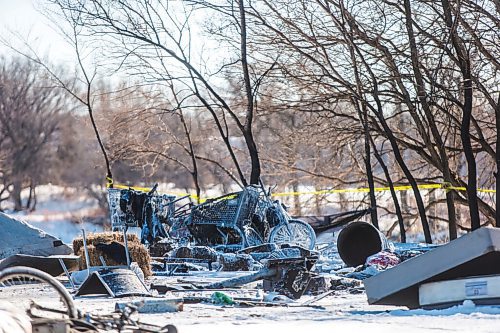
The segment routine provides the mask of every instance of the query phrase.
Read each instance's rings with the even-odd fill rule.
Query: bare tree
[[[177,85],[189,90],[189,95],[196,97],[199,104],[209,111],[227,148],[242,183],[246,185],[247,179],[244,175],[231,144],[231,131],[238,131],[245,143],[250,161],[249,183],[257,183],[260,175],[260,164],[257,147],[252,132],[254,111],[255,85],[251,80],[246,48],[247,41],[246,23],[244,7],[242,2],[236,7],[229,1],[227,6],[214,7],[217,13],[223,13],[237,32],[240,40],[240,47],[236,50],[240,59],[239,71],[235,62],[223,64],[218,71],[233,68],[235,75],[240,75],[244,84],[244,96],[246,96],[246,107],[244,112],[234,107],[206,71],[192,59],[189,42],[185,40],[189,34],[189,26],[188,19],[191,12],[187,11],[185,20],[180,20],[175,17],[175,9],[171,3],[155,2],[120,2],[97,0],[83,3],[78,1],[59,0],[54,2],[71,22],[94,36],[104,36],[98,43],[108,42],[120,48],[109,49],[118,60],[131,71],[153,81],[169,80],[174,76]],[[232,125],[227,125],[230,118]],[[198,4],[192,2],[193,7]],[[142,67],[137,66],[138,61]]]
[[[53,87],[38,66],[20,58],[15,58],[10,61],[3,61],[0,70],[0,129],[2,158],[0,160],[0,175],[2,179],[1,200],[5,201],[8,197],[13,201],[15,210],[34,209],[36,201],[34,197],[36,187],[47,173],[55,158],[56,149],[53,144],[62,121],[63,108],[65,101],[64,95],[58,89]],[[21,199],[21,191],[25,188],[30,188],[30,196],[26,204]]]
[[[111,125],[116,120],[102,112],[102,122],[108,122],[105,135],[112,156],[109,161],[133,161],[159,176],[171,171],[198,192],[216,178],[205,170],[215,171],[241,185],[256,183],[262,172],[268,182],[282,183],[296,191],[301,185],[327,188],[368,184],[371,196],[361,199],[361,204],[378,205],[385,214],[397,213],[403,239],[405,226],[393,187],[402,184],[411,184],[417,209],[411,209],[404,215],[406,219],[420,220],[426,241],[432,240],[427,218],[429,206],[446,215],[450,239],[457,237],[457,226],[465,230],[469,226],[457,221],[456,212],[467,204],[472,218],[471,229],[493,222],[498,211],[476,188],[493,186],[499,179],[499,141],[498,51],[498,8],[495,1],[478,2],[465,0],[459,3],[399,0],[395,1],[327,0],[224,1],[215,3],[200,0],[147,2],[96,0],[83,2],[75,0],[53,0],[77,33],[80,41],[92,42],[109,62],[107,68],[134,78],[137,85],[158,88],[155,99],[161,106],[132,110],[124,106],[119,114],[124,130],[133,124],[132,114],[140,117],[142,136],[129,134],[121,143]],[[209,52],[198,53],[193,25],[200,17],[207,18],[203,37],[211,41],[205,45],[211,50],[220,49],[216,62]],[[425,203],[418,187],[421,182],[437,182],[446,187],[444,198]],[[377,184],[391,187],[394,206],[376,201],[374,188]],[[207,132],[218,140],[202,140]],[[90,74],[83,79],[88,85],[94,81]],[[467,186],[467,193],[454,189]],[[374,214],[372,220],[376,225],[378,216]],[[77,95],[85,101],[84,93]]]
[[[426,220],[424,202],[418,198],[417,182],[440,180],[452,186],[463,186],[477,176],[472,168],[465,176],[452,161],[466,155],[460,141],[467,143],[466,135],[471,139],[470,151],[487,161],[483,153],[494,154],[488,135],[496,129],[489,127],[488,112],[470,115],[470,130],[464,127],[462,111],[468,101],[463,84],[464,71],[452,42],[449,48],[450,28],[443,19],[443,6],[432,2],[384,1],[359,1],[349,2],[329,0],[285,2],[281,1],[264,1],[249,8],[249,16],[257,22],[252,25],[262,38],[253,45],[277,45],[283,60],[278,63],[280,70],[291,83],[290,88],[300,92],[300,99],[282,100],[283,105],[305,109],[309,106],[312,112],[331,112],[335,114],[331,126],[338,129],[343,121],[355,131],[354,121],[362,121],[361,116],[346,112],[332,112],[333,101],[346,100],[361,101],[370,111],[370,130],[373,137],[393,138],[392,151],[396,156],[400,150],[402,158],[395,158],[409,165],[404,177],[412,184],[422,220]],[[484,68],[488,69],[483,77],[472,74],[468,76],[478,86],[476,102],[468,110],[484,108],[481,99],[485,99],[492,109],[496,110],[495,86],[499,81],[494,69],[497,65],[492,55],[496,49],[490,27],[499,24],[494,15],[487,15],[496,9],[490,1],[480,5],[466,0],[461,11],[453,7],[447,12],[456,14],[453,25],[455,37],[467,42],[468,54],[462,54],[461,58],[469,62],[470,72]],[[456,238],[455,215],[455,200],[462,204],[466,199],[460,192],[449,190],[446,195],[450,239]],[[468,195],[478,202],[478,209],[489,220],[494,212],[487,202],[477,197],[477,193]],[[404,132],[390,124],[400,124],[399,119],[405,119]],[[488,174],[491,163],[484,164],[482,175]],[[355,58],[349,56],[349,44],[355,51]],[[488,184],[488,177],[481,176],[481,184]],[[430,235],[423,223],[427,241]],[[456,140],[457,134],[465,137]],[[477,38],[482,33],[486,39]],[[475,209],[472,201],[471,210]]]

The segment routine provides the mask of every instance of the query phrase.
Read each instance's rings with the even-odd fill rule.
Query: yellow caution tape
[[[106,187],[109,188],[113,188],[113,179],[111,177],[107,176],[106,179]]]
[[[134,186],[130,186],[118,184],[113,184],[110,188],[108,185],[108,188],[125,189],[131,189],[137,191],[145,192],[149,192],[151,189],[152,188],[138,187]]]
[[[273,193],[272,196],[280,197],[281,196],[311,195],[318,195],[338,193],[343,193],[370,192],[370,188],[348,188],[346,189],[335,189],[327,190],[309,191],[291,192]],[[443,183],[441,184],[421,184],[417,186],[420,189],[438,189],[462,191],[466,191],[466,187],[460,187],[452,186],[448,183]],[[410,185],[405,185],[401,186],[393,186],[394,191],[405,191],[413,189]],[[390,191],[390,187],[378,187],[374,188],[375,193],[376,192]],[[496,193],[496,190],[492,189],[477,189],[478,192],[489,193]]]
[[[311,191],[291,192],[273,193],[272,196],[280,197],[281,196],[307,195],[317,195],[337,193],[347,193],[366,192],[370,192],[370,188],[349,188],[345,189],[337,189],[325,190]],[[441,184],[423,184],[418,186],[419,189],[438,189],[442,188]],[[395,186],[393,187],[395,191],[403,191],[410,190],[413,188],[407,184],[403,186]],[[376,192],[389,191],[391,187],[378,187],[373,189]]]
[[[332,189],[328,190],[306,191],[288,192],[274,193],[270,195],[273,197],[297,196],[302,195],[321,195],[339,193],[358,193],[362,192],[366,193],[370,192],[370,188],[348,188],[346,189]],[[442,189],[447,191],[451,190],[462,191],[466,191],[466,187],[459,187],[453,186],[449,183],[445,182],[446,183],[434,184],[422,184],[418,185],[418,189]],[[114,184],[111,178],[107,177],[107,188],[128,189],[132,189],[138,191],[149,192],[151,188],[140,187],[123,185],[119,184]],[[197,200],[201,203],[212,198],[199,199],[196,194],[182,193],[171,193],[177,196],[188,196],[192,199]],[[394,191],[406,191],[412,189],[411,185],[393,186]],[[376,192],[390,191],[390,187],[377,187],[373,190]],[[489,193],[496,193],[496,190],[492,189],[477,189],[478,192]]]
[[[114,184],[113,179],[106,177],[107,182],[106,185],[107,188],[124,189],[129,189],[142,192],[150,192],[151,188],[144,187],[132,186],[120,184]],[[198,200],[198,196],[196,194],[182,193],[168,193],[170,194],[178,196],[178,197],[189,196],[189,198],[196,200]],[[208,199],[200,199],[199,202],[201,203],[206,201]]]

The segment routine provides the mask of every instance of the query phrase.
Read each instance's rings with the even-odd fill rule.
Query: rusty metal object
[[[269,281],[272,285],[273,290],[294,299],[300,298],[308,286],[311,276],[310,272],[318,258],[312,256],[303,258],[289,258],[268,260],[264,268],[254,273],[243,276],[205,285],[204,288],[209,289],[220,289],[238,286],[260,280]]]

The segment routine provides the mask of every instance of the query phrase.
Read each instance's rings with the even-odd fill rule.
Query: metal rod
[[[73,290],[77,290],[76,289],[75,285],[71,278],[70,274],[62,258],[58,258],[58,260],[66,275],[71,285]]]
[[[314,298],[302,303],[301,306],[307,306],[324,298],[329,295],[334,293],[336,291],[334,290],[329,290],[319,295]]]
[[[127,263],[127,267],[130,268],[130,259],[128,245],[127,232],[127,228],[126,226],[123,230],[124,243],[125,247],[125,251]]]
[[[90,259],[87,246],[86,236],[85,229],[82,229],[83,241],[85,255],[87,271],[88,271],[88,275],[90,275]]]
[[[99,256],[100,261],[102,266],[105,267],[107,267],[107,265],[103,257],[104,256]]]
[[[256,281],[265,278],[270,278],[276,275],[278,271],[276,268],[265,268],[261,270],[247,275],[246,275],[228,279],[218,282],[216,282],[203,286],[204,289],[217,289],[230,288],[241,285]]]

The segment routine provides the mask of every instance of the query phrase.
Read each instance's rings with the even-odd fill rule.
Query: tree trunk
[[[37,202],[37,198],[36,187],[34,187],[33,190],[33,198],[32,211],[35,211],[36,210]]]
[[[320,215],[322,212],[321,206],[322,208],[320,196],[316,195],[314,200],[315,206],[315,213],[316,215]]]
[[[446,193],[446,199],[448,215],[449,229],[449,239],[452,240],[457,238],[457,221],[455,205],[454,197],[455,195],[454,191],[451,191],[447,190]]]
[[[472,110],[472,81],[464,77],[466,81],[464,85],[465,90],[464,94],[465,100],[463,111],[463,116],[461,126],[461,136],[465,157],[466,155],[468,173],[467,192],[469,207],[471,222],[471,229],[474,230],[480,228],[480,221],[478,204],[477,199],[477,184],[476,173],[477,175],[475,157],[472,148],[470,136],[470,122]]]
[[[14,204],[14,210],[17,211],[22,211],[23,209],[22,201],[21,197],[22,185],[22,181],[19,179],[15,179],[13,182],[13,189],[11,193],[12,200]]]
[[[433,232],[435,233],[437,231],[437,227],[436,222],[437,212],[436,195],[435,190],[429,190],[428,195],[428,205],[430,212],[430,219],[429,217],[430,223],[430,228],[431,226]]]
[[[364,133],[365,161],[365,165],[367,177],[369,188],[370,206],[372,209],[370,214],[372,223],[378,230],[379,228],[377,212],[377,204],[375,194],[375,190],[373,174],[371,162],[370,135],[367,120],[368,122],[367,111],[366,107],[363,107],[363,123]]]
[[[299,195],[294,195],[293,197],[294,203],[294,207],[295,215],[299,215],[298,216],[302,215],[302,209]],[[299,190],[299,183],[297,179],[294,179],[292,182],[292,189],[294,193],[297,193]]]
[[[495,152],[496,160],[496,172],[495,176],[496,180],[496,221],[495,226],[500,228],[500,96],[499,94],[496,110],[496,154]]]
[[[427,123],[430,129],[436,144],[439,155],[436,154],[433,146],[428,146],[431,152],[440,163],[442,170],[444,181],[448,183],[452,182],[449,166],[449,162],[442,136],[437,127],[435,119],[430,107],[423,77],[420,66],[419,55],[413,28],[413,23],[411,11],[411,5],[409,0],[405,0],[404,3],[406,19],[406,24],[409,41],[413,71],[416,83],[417,96],[422,106],[422,108],[427,119]],[[454,239],[457,237],[456,230],[456,223],[454,202],[453,194],[447,192],[446,198],[448,211],[449,225],[449,233],[450,239]]]
[[[390,143],[397,162],[401,168],[404,174],[411,186],[414,193],[424,234],[425,242],[432,244],[432,239],[427,218],[424,203],[419,190],[418,185],[415,179],[408,168],[402,156],[395,137],[392,131],[388,126],[383,116],[377,111],[377,115],[386,133]]]
[[[240,21],[240,37],[241,59],[247,102],[247,106],[245,124],[243,130],[244,137],[246,142],[251,161],[251,165],[250,184],[258,185],[260,180],[261,167],[256,144],[252,132],[252,128],[254,109],[254,99],[248,67],[247,56],[247,38],[246,21],[244,5],[244,0],[238,0],[239,7]]]
[[[261,173],[261,169],[260,160],[256,144],[254,140],[253,135],[250,128],[250,132],[246,132],[244,136],[247,142],[247,146],[251,161],[251,167],[250,184],[257,185],[259,184],[260,177]]]
[[[370,206],[373,208],[370,212],[372,224],[379,230],[377,211],[377,205],[374,190],[374,182],[370,154],[371,156],[370,145],[370,136],[368,124],[368,111],[365,103],[361,102],[361,107],[359,101],[352,99],[352,101],[358,113],[358,116],[363,128],[364,139],[365,157],[364,155],[365,168],[369,189]],[[356,83],[356,89],[359,99],[363,96],[362,84],[357,67],[357,61],[355,53],[355,47],[351,35],[349,35],[350,41],[350,53],[353,64]],[[375,86],[376,82],[374,82]]]
[[[464,87],[464,101],[462,109],[463,114],[461,123],[460,134],[467,163],[468,174],[467,189],[467,193],[471,223],[471,229],[474,230],[480,228],[480,222],[479,209],[477,197],[477,174],[475,157],[472,149],[472,145],[470,135],[470,126],[472,114],[473,98],[473,91],[470,58],[461,38],[457,34],[452,15],[453,10],[448,0],[441,0],[443,8],[443,13],[447,27],[450,29],[451,40],[455,51],[457,55],[458,63],[463,77]]]
[[[408,191],[406,190],[402,190],[404,191],[400,191],[401,202],[402,212],[403,214],[408,215],[410,211],[410,209],[408,201]]]
[[[372,138],[370,136],[370,140],[374,153],[374,155],[382,168],[390,189],[391,196],[393,200],[400,231],[400,240],[402,243],[406,243],[406,236],[405,227],[400,205],[398,200],[397,195],[394,189],[394,185],[388,169],[385,163],[379,153]],[[400,193],[406,193],[404,190]]]
[[[199,183],[198,174],[198,168],[196,156],[193,145],[191,137],[190,131],[185,120],[182,109],[179,109],[179,115],[186,137],[188,141],[189,152],[192,164],[192,171],[190,172],[193,179],[193,183],[195,187],[196,195],[196,199],[197,203],[200,203],[200,199],[201,191]],[[180,105],[177,99],[177,97],[174,92],[174,95],[177,103]]]
[[[35,185],[34,184],[32,180],[30,183],[29,189],[29,193],[28,200],[27,200],[25,208],[29,211],[31,211],[31,212],[35,210],[34,208],[36,201]]]
[[[26,210],[30,210],[31,203],[33,190],[32,185],[31,183],[29,187],[29,192],[28,197],[25,208]]]

